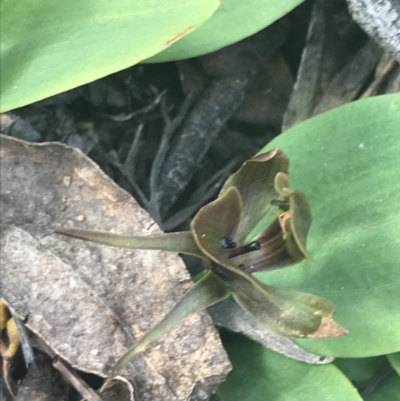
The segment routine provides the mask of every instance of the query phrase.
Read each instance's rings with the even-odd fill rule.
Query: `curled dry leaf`
[[[116,226],[119,232],[129,234],[155,234],[159,231],[149,217],[126,192],[116,186],[98,167],[79,151],[60,144],[46,144],[34,145],[1,136],[1,199],[2,295],[19,318],[28,319],[27,327],[41,338],[55,353],[78,369],[105,377],[109,374],[116,360],[165,315],[191,286],[191,280],[178,256],[158,251],[141,251],[123,250],[82,241],[73,241],[52,234],[52,230],[58,227],[77,226],[113,230]],[[153,347],[142,357],[137,358],[120,373],[133,382],[137,400],[187,400],[196,386],[204,385],[211,393],[229,372],[230,364],[207,314],[201,313],[189,318],[169,335],[157,348]],[[77,222],[76,217],[82,214],[86,216],[85,222]]]

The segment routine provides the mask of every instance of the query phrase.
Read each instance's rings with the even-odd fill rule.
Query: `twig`
[[[397,63],[396,59],[391,57],[382,69],[380,73],[373,81],[368,87],[359,97],[359,99],[363,99],[369,97],[377,88],[381,83],[386,76],[393,70]]]
[[[135,136],[123,166],[125,171],[129,172],[132,178],[133,179],[135,171],[135,159],[138,152],[139,146],[139,144],[143,130],[144,124],[140,123],[137,128],[136,131]]]
[[[146,208],[149,208],[149,203],[147,199],[137,184],[132,178],[125,170],[123,165],[122,165],[114,158],[104,151],[100,145],[96,145],[96,149],[101,155],[101,156],[105,158],[107,162],[115,168],[118,169],[119,173],[123,176],[132,187],[135,192],[135,195],[139,198],[139,202]]]
[[[105,114],[105,116],[114,121],[119,122],[124,122],[129,120],[137,116],[142,114],[146,114],[155,108],[161,100],[166,92],[167,91],[162,91],[162,92],[158,94],[154,100],[148,105],[142,108],[126,114],[121,114],[115,115]]]
[[[86,401],[103,401],[103,399],[85,382],[77,375],[68,369],[70,368],[63,364],[59,358],[55,358],[53,362],[54,368],[58,370],[62,375],[78,392]]]
[[[168,213],[195,174],[197,169],[212,143],[223,128],[226,122],[243,101],[251,77],[248,73],[215,78],[206,89],[190,112],[182,126],[180,134],[173,148],[169,151],[164,163],[158,186],[159,197],[162,201],[160,205],[160,214],[164,218]]]
[[[165,124],[164,133],[152,166],[150,178],[150,192],[151,190],[150,202],[155,210],[159,211],[157,187],[157,181],[159,177],[161,167],[167,153],[169,144],[173,134],[182,123],[187,114],[193,99],[193,93],[189,93],[179,109],[176,117],[172,121],[169,117],[166,108],[166,101],[165,97],[161,102],[161,111]]]
[[[13,390],[11,382],[10,369],[10,362],[11,362],[9,358],[4,358],[3,361],[2,366],[3,372],[2,370],[3,380],[9,394],[12,398],[13,400],[17,400],[16,395]]]

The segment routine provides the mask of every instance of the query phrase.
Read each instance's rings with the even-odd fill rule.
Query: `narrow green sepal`
[[[242,215],[242,200],[239,192],[236,187],[229,187],[219,198],[201,208],[192,221],[191,226],[192,235],[196,243],[203,253],[213,261],[219,264],[223,264],[230,263],[227,251],[221,245],[220,240],[223,238],[231,238],[236,231]]]
[[[143,236],[134,236],[124,235],[102,232],[64,228],[60,228],[53,231],[56,233],[75,238],[102,244],[121,248],[142,249],[162,250],[187,254],[203,258],[205,257],[196,244],[190,231],[186,231],[173,233],[166,233]]]
[[[235,242],[242,243],[248,235],[269,211],[272,206],[271,202],[279,196],[274,184],[275,176],[280,172],[287,173],[289,168],[289,162],[287,157],[283,151],[279,149],[275,149],[259,155],[244,162],[240,169],[235,173],[229,177],[222,188],[219,197],[223,196],[229,188],[236,187],[240,194],[243,204],[242,218],[233,238]]]
[[[230,293],[226,286],[213,273],[209,272],[192,287],[166,316],[163,320],[159,323],[143,337],[119,359],[106,381],[100,389],[102,391],[109,386],[110,382],[115,378],[119,371],[136,356],[144,352],[149,345],[157,341],[163,336],[188,317],[226,298]]]

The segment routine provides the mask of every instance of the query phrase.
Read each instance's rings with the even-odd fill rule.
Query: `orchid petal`
[[[243,211],[240,223],[233,240],[242,244],[247,236],[272,207],[271,201],[278,198],[279,194],[276,190],[274,184],[274,179],[278,172],[288,173],[289,161],[285,154],[280,149],[276,149],[255,157],[245,162],[237,172],[228,178],[221,190],[220,195],[222,197],[231,186],[235,187],[239,189],[243,204]]]
[[[330,301],[308,293],[299,292],[294,290],[274,287],[263,284],[245,272],[238,272],[236,267],[228,269],[222,266],[214,267],[214,272],[224,281],[238,304],[249,313],[261,324],[268,329],[278,334],[289,337],[304,337],[321,338],[336,337],[349,333],[331,318],[334,307]]]
[[[55,229],[55,233],[79,239],[121,248],[142,249],[164,250],[166,251],[182,253],[204,258],[203,254],[196,244],[190,231],[171,233],[166,233],[143,236],[132,236],[101,232],[64,228]]]
[[[286,174],[282,173],[278,173],[275,178],[275,187],[278,194],[284,197],[284,201],[274,202],[280,204],[282,209],[277,218],[269,225],[265,231],[255,238],[259,245],[259,249],[239,256],[233,257],[235,249],[230,254],[232,262],[237,266],[241,265],[245,266],[245,271],[249,273],[263,270],[281,268],[295,264],[307,258],[312,260],[306,250],[306,239],[311,223],[311,215],[308,203],[304,195],[297,191],[289,188],[288,178]]]
[[[280,219],[276,218],[269,226],[256,240],[260,244],[260,249],[231,258],[231,262],[238,266],[244,266],[245,271],[248,273],[252,273],[257,271],[268,270],[289,266],[298,262],[305,258],[302,253],[289,252],[287,245],[287,241],[284,237],[281,226]]]
[[[311,224],[312,217],[307,199],[301,192],[291,189],[289,186],[288,176],[283,173],[278,173],[275,178],[275,188],[278,193],[288,199],[289,205],[289,209],[287,213],[288,220],[286,222],[286,232],[289,252],[290,252],[294,255],[302,254],[304,258],[312,259],[306,251],[306,240]],[[281,220],[283,220],[284,212],[281,216]]]
[[[230,239],[234,234],[239,224],[241,215],[242,203],[239,191],[236,187],[230,187],[221,197],[201,208],[192,221],[191,226],[193,237],[198,247],[202,250],[204,254],[215,262],[221,264],[230,264],[227,250],[221,246],[221,239],[225,238]]]
[[[135,357],[145,351],[149,345],[157,341],[163,336],[188,317],[207,308],[224,299],[230,294],[226,286],[212,273],[210,272],[205,276],[192,287],[166,316],[163,320],[159,323],[143,337],[119,359],[100,391],[105,390],[121,369]]]

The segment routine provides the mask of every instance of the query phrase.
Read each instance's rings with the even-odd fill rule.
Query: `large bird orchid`
[[[246,161],[239,170],[226,181],[217,199],[200,209],[191,223],[191,231],[143,236],[130,236],[71,229],[57,229],[56,233],[113,246],[140,249],[159,249],[198,256],[204,260],[205,273],[183,297],[159,324],[143,337],[119,360],[102,388],[107,387],[118,371],[137,355],[187,317],[208,307],[230,296],[266,328],[287,337],[301,337],[324,338],[344,335],[348,332],[332,319],[334,305],[327,300],[307,293],[264,285],[250,274],[257,271],[280,268],[297,263],[309,257],[306,250],[306,239],[311,223],[311,215],[307,200],[303,194],[289,187],[288,174],[289,163],[285,154],[278,148]],[[253,232],[261,233],[254,236]]]

